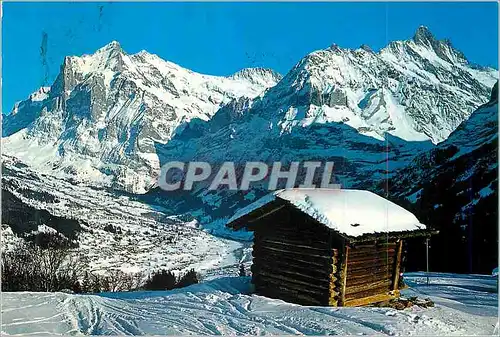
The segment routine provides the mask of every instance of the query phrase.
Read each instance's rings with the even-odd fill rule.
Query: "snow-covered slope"
[[[444,271],[453,271],[481,273],[490,271],[498,265],[498,82],[492,90],[490,101],[479,108],[451,134],[447,140],[439,144],[436,148],[417,156],[411,164],[394,175],[387,185],[379,186],[379,194],[389,185],[390,196],[401,204],[413,210],[422,222],[439,229],[441,233],[433,239],[435,268]]]
[[[117,42],[112,42],[90,55],[65,57],[58,77],[50,88],[42,88],[27,99],[16,104],[12,112],[3,118],[3,151],[17,156],[42,171],[63,174],[73,174],[80,180],[97,182],[136,192],[145,192],[154,182],[159,166],[154,143],[164,144],[193,118],[209,120],[222,104],[239,97],[254,97],[280,80],[281,76],[273,71],[260,68],[245,69],[229,77],[221,77],[199,74],[144,51],[129,56]]]
[[[97,295],[76,295],[60,293],[2,293],[2,334],[37,334],[142,335],[260,335],[264,334],[293,335],[492,335],[498,333],[496,278],[489,276],[471,275],[431,274],[431,286],[426,286],[424,273],[413,273],[404,276],[411,288],[403,291],[403,296],[429,297],[436,303],[436,307],[428,308],[413,307],[402,310],[387,308],[347,308],[305,307],[251,294],[251,289],[248,278],[225,278],[171,291],[113,293]]]
[[[393,42],[377,53],[366,46],[353,50],[334,46],[311,53],[298,62],[283,79],[273,71],[264,69],[245,69],[229,77],[217,77],[198,74],[143,51],[133,55],[126,54],[117,42],[113,42],[91,55],[65,58],[59,76],[50,88],[43,88],[15,106],[12,113],[3,118],[3,151],[17,156],[41,171],[74,176],[78,179],[136,192],[145,192],[153,185],[163,158],[158,158],[159,147],[168,152],[166,158],[191,159],[204,156],[196,151],[222,154],[241,159],[260,152],[263,156],[295,142],[312,154],[314,148],[327,143],[333,148],[327,153],[318,149],[314,156],[342,156],[343,152],[355,149],[359,155],[349,154],[351,162],[363,162],[367,151],[369,161],[375,165],[382,157],[373,158],[372,154],[380,154],[387,140],[393,144],[395,140],[442,142],[478,106],[487,101],[489,90],[498,76],[496,70],[473,65],[446,40],[436,40],[426,27],[420,27],[412,39]],[[412,144],[409,149],[387,154],[403,157],[418,152]],[[168,147],[170,141],[181,134],[175,146]],[[179,154],[179,147],[189,152]],[[200,133],[206,136],[196,140]],[[300,156],[296,150],[293,155]]]

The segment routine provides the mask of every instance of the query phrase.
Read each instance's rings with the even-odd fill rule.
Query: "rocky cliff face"
[[[145,192],[153,182],[159,166],[154,144],[167,142],[193,118],[209,120],[220,106],[235,98],[256,96],[279,81],[281,76],[273,71],[260,68],[243,70],[229,77],[210,76],[196,73],[143,51],[132,55],[125,53],[117,42],[112,42],[91,55],[66,57],[61,67],[60,73],[51,88],[42,88],[27,99],[16,104],[13,110],[3,121],[3,139],[5,151],[17,155],[41,170],[64,174],[72,174],[81,180],[100,183],[136,192]]]

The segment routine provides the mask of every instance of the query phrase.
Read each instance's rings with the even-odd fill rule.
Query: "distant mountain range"
[[[236,210],[268,192],[264,183],[245,193],[225,190],[209,191],[201,184],[193,191],[167,193],[156,187],[160,166],[169,161],[208,161],[216,167],[223,161],[233,161],[240,164],[248,161],[283,162],[314,160],[335,162],[335,177],[343,187],[370,189],[412,209],[423,223],[440,228],[447,225],[456,238],[447,243],[465,242],[461,247],[479,252],[463,257],[492,255],[493,240],[487,242],[483,251],[476,239],[488,239],[476,234],[477,221],[488,223],[488,236],[497,212],[497,168],[498,116],[496,96],[491,97],[492,88],[498,79],[498,70],[472,64],[447,40],[437,40],[428,29],[422,25],[411,39],[391,42],[377,53],[364,45],[357,49],[346,49],[335,45],[308,54],[283,76],[269,69],[257,68],[244,69],[229,77],[212,76],[196,73],[144,51],[129,56],[115,41],[89,55],[66,57],[53,86],[42,88],[14,106],[11,113],[3,116],[3,152],[29,165],[31,170],[74,183],[109,188],[120,193],[127,192],[146,203],[161,206],[168,214],[185,214],[198,220],[215,233],[227,235],[222,225]],[[471,261],[462,262],[453,269],[486,270],[497,262],[493,257],[486,262]],[[444,268],[449,256],[438,262]]]
[[[393,136],[405,141],[421,141],[441,142],[480,105],[488,100],[490,90],[497,78],[497,70],[472,65],[448,40],[436,40],[427,28],[421,26],[410,40],[392,42],[376,54],[366,45],[354,50],[332,46],[305,56],[284,77],[271,70],[259,68],[244,69],[228,78],[198,74],[145,51],[129,55],[114,41],[90,55],[65,57],[59,74],[52,86],[42,88],[14,106],[12,112],[3,118],[4,151],[17,156],[41,171],[65,176],[70,174],[76,181],[85,181],[139,193],[147,192],[155,183],[163,153],[158,155],[158,148],[171,148],[170,140],[177,137],[184,140],[179,146],[190,149],[190,154],[169,151],[168,157],[201,157],[203,153],[219,155],[222,147],[236,157],[244,158],[248,151],[260,152],[266,157],[267,141],[279,143],[298,134],[307,134],[311,128],[320,130],[316,137],[328,141],[333,138],[338,144],[355,142],[382,144]],[[353,135],[322,135],[321,126],[337,125]],[[211,133],[200,140],[198,127]],[[342,150],[328,152],[342,156]]]
[[[90,55],[66,57],[61,67],[60,73],[51,87],[41,88],[26,100],[16,103],[12,112],[3,119],[3,141],[5,151],[15,154],[41,171],[47,171],[61,175],[73,175],[75,179],[143,193],[150,187],[159,168],[154,144],[167,142],[193,119],[209,120],[222,105],[242,96],[254,97],[280,80],[281,76],[273,71],[259,68],[244,69],[229,77],[221,77],[199,74],[162,59],[145,51],[132,55],[125,54],[118,42],[112,42]]]

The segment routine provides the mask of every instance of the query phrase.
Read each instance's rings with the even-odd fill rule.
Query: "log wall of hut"
[[[402,245],[402,240],[393,240],[382,242],[369,242],[357,244],[346,248],[347,252],[347,258],[343,261],[346,274],[341,301],[343,306],[354,306],[367,304],[398,296],[397,295]]]
[[[265,296],[306,305],[336,305],[339,298],[339,263],[340,259],[337,247],[341,245],[332,245],[337,239],[333,237],[331,231],[294,209],[283,208],[269,216],[261,219],[254,232],[252,279],[256,292]]]
[[[282,202],[277,201],[263,207],[242,221],[254,232],[252,275],[252,282],[257,293],[268,297],[282,299],[289,302],[307,305],[338,306],[359,306],[382,301],[399,296],[397,287],[398,283],[402,246],[402,239],[390,236],[378,241],[350,242],[342,236],[293,207]]]

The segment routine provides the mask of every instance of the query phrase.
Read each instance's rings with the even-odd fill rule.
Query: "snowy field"
[[[203,334],[217,335],[222,334],[296,334],[319,335],[329,334],[444,335],[487,335],[498,334],[497,279],[491,276],[471,275],[433,274],[428,287],[423,273],[411,273],[405,276],[410,288],[403,291],[403,296],[430,297],[437,305],[432,308],[413,307],[400,311],[389,308],[337,308],[300,306],[251,294],[251,285],[248,278],[220,278],[205,283],[171,291],[116,293],[96,295],[76,295],[61,293],[2,293],[2,334],[10,335],[73,334]]]

